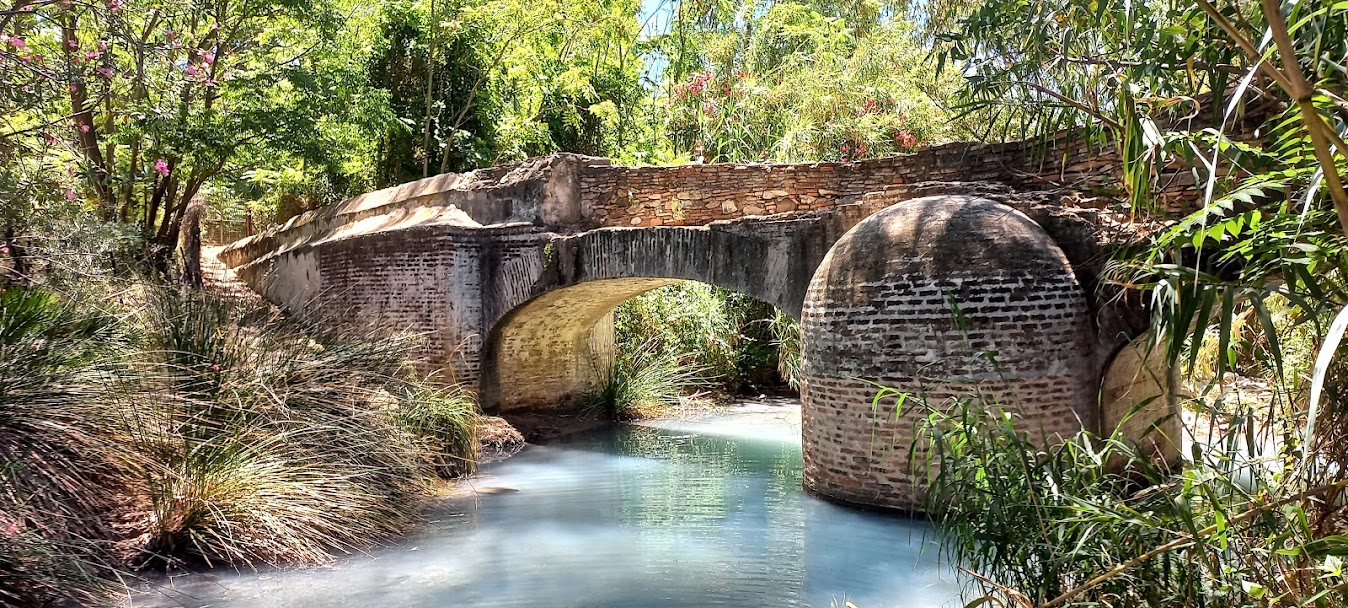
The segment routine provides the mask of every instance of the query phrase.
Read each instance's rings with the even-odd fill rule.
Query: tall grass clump
[[[138,548],[145,563],[200,560],[212,566],[325,562],[332,553],[352,550],[393,535],[411,518],[416,496],[438,472],[448,476],[472,470],[476,447],[471,438],[476,414],[471,402],[456,401],[413,383],[404,363],[408,342],[328,333],[297,326],[274,315],[255,315],[204,295],[152,289],[134,324],[144,341],[116,388],[128,442],[146,461],[136,472],[137,497],[148,507]]]
[[[287,319],[273,311],[247,309],[204,294],[150,286],[90,282],[80,296],[69,287],[0,289],[0,606],[101,605],[110,603],[121,572],[137,567],[198,562],[230,567],[326,562],[333,554],[368,546],[396,533],[415,516],[416,498],[438,477],[454,477],[475,470],[477,405],[462,391],[430,387],[416,378],[406,360],[412,340],[319,330]]]
[[[426,455],[441,478],[453,478],[475,472],[477,463],[474,457],[479,446],[477,405],[472,395],[460,389],[438,390],[423,386],[406,387],[395,413],[396,424],[420,442]]]
[[[711,382],[703,373],[703,368],[689,364],[673,353],[661,351],[649,343],[634,350],[620,349],[614,360],[603,373],[598,390],[587,399],[587,409],[604,417],[617,420],[641,419],[666,415],[680,407],[685,396],[691,391],[708,386]]]
[[[103,433],[109,418],[96,399],[101,375],[92,365],[118,342],[112,318],[83,310],[81,301],[60,298],[39,288],[11,287],[0,291],[0,606],[83,605],[107,600],[113,570],[109,567],[111,534],[103,515],[112,505],[110,494],[116,487],[126,459]]]
[[[776,373],[781,352],[792,344],[778,340],[776,319],[781,314],[770,305],[741,294],[700,283],[686,282],[653,290],[623,303],[615,312],[615,333],[619,349],[625,351],[631,361],[654,360],[651,355],[637,353],[645,349],[701,369],[698,373],[726,393],[734,394],[753,386],[766,386],[782,381]]]
[[[770,323],[771,333],[773,337],[772,343],[776,348],[777,374],[790,388],[799,390],[801,382],[801,335],[799,322],[779,310],[775,310]]]

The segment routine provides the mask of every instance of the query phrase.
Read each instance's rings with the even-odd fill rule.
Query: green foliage
[[[801,382],[801,336],[799,323],[793,318],[779,310],[775,310],[771,322],[773,342],[776,348],[777,368],[778,377],[783,380],[793,389],[799,389]]]
[[[1343,145],[1328,146],[1348,132],[1341,105],[1348,79],[1334,58],[1348,54],[1348,6],[1334,2],[1213,4],[1205,0],[1141,4],[1068,0],[984,1],[968,10],[958,29],[941,35],[943,59],[965,75],[964,109],[986,115],[1009,136],[1048,135],[1061,128],[1081,126],[1118,149],[1123,186],[1137,216],[1162,223],[1145,245],[1119,254],[1106,276],[1119,285],[1144,290],[1169,364],[1186,370],[1199,391],[1193,407],[1222,431],[1194,451],[1189,468],[1173,478],[1142,468],[1121,479],[1094,456],[1121,447],[1081,440],[1058,449],[1024,444],[1005,420],[964,415],[940,421],[956,430],[948,440],[953,465],[941,484],[952,513],[944,519],[955,533],[954,551],[1013,602],[1051,605],[1095,601],[1108,605],[1343,605],[1338,564],[1342,534],[1343,416],[1337,403],[1318,408],[1306,399],[1313,382],[1342,387],[1342,365],[1327,365],[1312,372],[1309,362],[1337,350],[1324,345],[1328,319],[1348,301],[1344,228],[1348,203],[1337,178],[1348,165]],[[1201,201],[1175,217],[1164,210],[1162,168],[1190,167]],[[1270,401],[1252,406],[1223,403],[1220,382],[1229,370],[1261,378],[1274,389]],[[1078,598],[1065,595],[1097,576],[1105,578]]]
[[[247,223],[258,229],[362,192],[446,172],[463,171],[559,151],[608,156],[628,162],[855,160],[909,150],[968,131],[941,108],[959,78],[939,75],[904,13],[891,3],[719,1],[653,4],[627,0],[490,1],[408,0],[188,4],[178,0],[120,0],[71,4],[40,2],[0,15],[1,112],[8,118],[0,134],[0,196],[11,202],[0,216],[7,233],[34,232],[44,215],[88,213],[99,222],[126,225],[139,239],[137,257],[168,277],[186,206],[205,196],[217,239],[241,236]]]
[[[329,192],[298,184],[306,196],[342,197],[369,187],[369,177],[359,165],[390,116],[379,92],[368,87],[352,59],[363,52],[342,29],[349,24],[333,2],[191,3],[135,0],[103,3],[24,3],[0,17],[0,32],[7,52],[0,54],[4,86],[0,109],[9,119],[0,134],[0,154],[16,160],[4,172],[20,194],[15,204],[39,214],[62,201],[87,206],[100,221],[139,225],[152,246],[142,254],[162,262],[176,245],[184,208],[193,198],[215,189],[246,192],[255,175],[291,165],[308,166],[304,180],[323,185]],[[26,228],[28,212],[5,218],[6,229]]]
[[[941,107],[942,100],[953,93],[958,80],[952,77],[939,78],[926,50],[921,47],[907,22],[897,17],[880,20],[864,27],[821,13],[808,3],[773,3],[739,28],[709,34],[702,71],[666,82],[666,129],[674,147],[709,161],[772,161],[853,160],[910,151],[923,144],[943,141],[957,134],[960,124],[952,122]]]
[[[965,401],[925,416],[925,437],[942,466],[931,471],[927,506],[942,525],[944,554],[953,562],[981,575],[983,599],[1016,606],[1177,606],[1344,605],[1342,573],[1334,566],[1348,550],[1343,536],[1327,536],[1323,526],[1344,507],[1324,505],[1342,495],[1343,482],[1334,480],[1298,491],[1296,477],[1272,464],[1279,458],[1270,451],[1264,415],[1247,411],[1235,414],[1189,467],[1174,475],[1156,467],[1117,435],[1103,439],[1085,432],[1058,446],[1036,444],[1017,425],[1017,417],[995,406]],[[1270,429],[1274,435],[1288,428]]]
[[[615,311],[616,358],[602,373],[599,391],[590,397],[589,407],[596,412],[622,419],[669,415],[692,391],[703,390],[733,393],[785,382],[796,388],[799,363],[799,328],[794,320],[769,305],[738,293],[699,283],[687,282],[652,290],[623,303]]]
[[[477,433],[478,419],[477,404],[473,396],[462,389],[436,390],[426,387],[409,387],[407,393],[401,396],[394,412],[394,420],[398,427],[421,441],[438,474],[445,479],[471,474],[476,471],[476,456],[479,443]]]
[[[735,393],[751,385],[773,384],[778,357],[771,322],[776,312],[771,306],[744,295],[700,283],[687,282],[661,288],[638,296],[621,305],[615,312],[615,338],[621,349],[630,354],[648,350],[660,357],[669,357],[702,370],[701,375],[716,382],[725,391]]]
[[[588,397],[587,409],[606,418],[617,420],[641,419],[668,415],[678,408],[689,391],[709,385],[702,369],[683,360],[676,353],[658,350],[650,342],[633,347],[625,343],[601,377],[598,391]]]

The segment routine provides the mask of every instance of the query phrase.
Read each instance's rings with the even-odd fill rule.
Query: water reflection
[[[244,607],[380,606],[385,607],[477,606],[621,607],[688,606],[826,606],[845,597],[862,608],[954,605],[958,588],[948,573],[936,565],[928,527],[922,522],[843,508],[803,495],[800,489],[800,444],[791,433],[761,433],[763,425],[724,420],[664,428],[628,427],[575,437],[550,446],[532,446],[511,460],[490,466],[474,484],[490,491],[473,499],[450,500],[429,512],[430,523],[403,545],[345,560],[330,568],[259,574],[216,573],[178,578],[173,600],[154,596],[137,605]]]

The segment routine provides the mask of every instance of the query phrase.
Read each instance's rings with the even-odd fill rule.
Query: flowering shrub
[[[852,161],[909,152],[921,146],[951,138],[953,121],[922,91],[938,86],[954,87],[956,82],[940,80],[901,20],[890,21],[863,38],[840,29],[837,23],[796,5],[775,5],[757,19],[747,53],[723,65],[694,71],[669,84],[665,99],[665,130],[677,149],[690,150],[702,161],[766,161],[795,162],[821,160]]]

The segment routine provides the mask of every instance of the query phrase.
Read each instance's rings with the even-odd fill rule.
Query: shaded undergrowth
[[[620,420],[668,415],[692,398],[712,398],[783,386],[796,387],[799,362],[799,329],[794,319],[767,304],[744,295],[700,283],[686,282],[653,290],[623,303],[615,312],[616,358],[601,370],[599,389],[587,399],[590,411]]]

